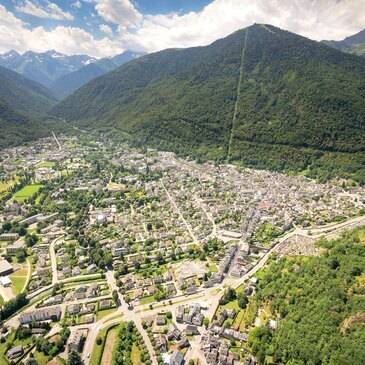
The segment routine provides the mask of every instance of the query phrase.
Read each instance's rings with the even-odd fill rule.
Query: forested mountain
[[[28,79],[17,73],[0,66],[0,101],[4,102],[13,109],[25,114],[38,115],[45,114],[51,107],[55,105],[57,100],[51,91],[34,81]]]
[[[183,49],[170,49],[145,56],[130,62],[82,87],[54,108],[53,113],[81,126],[105,130],[117,130],[137,145],[148,145],[205,158],[214,158],[222,161],[227,160],[255,167],[283,170],[306,170],[307,174],[323,179],[335,174],[358,179],[365,183],[365,135],[364,131],[365,109],[365,61],[361,58],[346,54],[322,44],[272,26],[256,24],[215,42],[208,46]]]
[[[11,146],[16,146],[33,139],[44,137],[50,131],[47,131],[47,127],[33,118],[27,116],[16,111],[4,102],[0,100],[0,148]]]
[[[365,57],[365,29],[354,35],[348,37],[341,41],[331,41],[327,40],[321,41],[324,43],[330,46],[340,50],[344,52],[351,53],[364,57]]]
[[[62,97],[66,97],[80,87],[99,76],[104,74],[109,71],[113,70],[119,66],[129,61],[139,57],[144,54],[127,51],[119,55],[109,58],[103,58],[87,65],[76,71],[72,72],[60,77],[51,84],[50,87],[56,94]]]
[[[83,67],[88,64],[96,61],[95,58],[85,55],[76,55],[68,56],[52,50],[42,53],[38,53],[29,51],[21,55],[15,51],[11,51],[4,54],[0,55],[0,65],[9,69],[17,72],[32,80],[34,80],[46,86],[48,86],[59,77],[68,73],[73,72]]]

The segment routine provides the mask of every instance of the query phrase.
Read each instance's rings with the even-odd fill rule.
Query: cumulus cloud
[[[46,7],[42,7],[33,3],[29,0],[26,0],[21,6],[17,6],[16,9],[21,12],[41,18],[48,18],[58,20],[73,20],[74,16],[70,13],[62,10],[56,3],[49,2]]]
[[[215,0],[198,12],[161,14],[157,15],[142,14],[130,0],[82,0],[94,4],[98,17],[93,12],[89,13],[90,18],[103,19],[103,23],[98,28],[108,36],[98,40],[91,34],[80,28],[66,27],[59,26],[49,31],[41,27],[30,29],[10,12],[3,16],[1,10],[6,11],[4,6],[0,6],[0,50],[16,49],[20,51],[29,49],[44,50],[53,48],[65,53],[89,53],[95,57],[115,54],[127,49],[151,52],[173,47],[187,47],[208,44],[237,30],[256,23],[268,23],[316,40],[329,39],[338,40],[362,30],[365,24],[365,0]],[[58,14],[56,8],[49,5],[44,8],[30,6],[31,2],[27,0],[23,4],[23,8],[27,6],[40,17],[51,14]],[[112,23],[119,30],[113,35],[111,27]]]
[[[140,25],[142,20],[143,20],[143,16],[135,7],[129,0],[98,0],[96,7],[95,7],[101,17],[105,19],[106,21],[117,24],[123,27],[136,27]]]
[[[184,47],[208,44],[237,30],[255,23],[268,23],[316,40],[329,39],[342,39],[363,29],[365,24],[365,1],[361,0],[259,0],[255,1],[249,0],[215,0],[199,12],[191,12],[183,15],[176,13],[165,15],[145,15],[135,31],[131,32],[126,31],[125,24],[120,22],[121,41],[124,48],[128,48],[149,51],[154,51],[170,47]]]
[[[112,41],[107,37],[100,39],[95,39],[91,34],[80,28],[76,27],[72,27],[58,26],[48,32],[41,26],[31,29],[27,29],[26,24],[11,13],[4,6],[0,5],[0,52],[2,53],[14,48],[19,52],[24,52],[30,49],[37,52],[43,52],[50,49],[54,49],[65,54],[87,54],[96,57],[103,57],[113,55],[122,51],[120,42]]]
[[[111,37],[113,37],[113,30],[109,26],[105,24],[101,24],[100,26],[99,24],[99,29],[106,34]]]

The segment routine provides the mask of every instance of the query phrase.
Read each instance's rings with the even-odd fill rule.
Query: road
[[[59,141],[54,132],[52,132],[53,137],[55,140],[59,148],[59,150],[62,150],[62,147]]]
[[[181,212],[175,201],[161,180],[161,184],[171,203],[181,219],[185,225],[189,233],[193,240],[194,244],[199,244],[199,242],[196,237],[191,227],[186,221]]]
[[[122,295],[118,292],[118,296],[121,304],[116,311],[103,318],[98,322],[87,325],[75,326],[75,328],[89,328],[89,334],[86,340],[83,353],[83,358],[85,365],[89,364],[90,358],[87,358],[87,354],[92,352],[93,347],[100,330],[111,324],[120,323],[121,319],[124,321],[134,321],[138,329],[142,334],[151,358],[153,364],[157,365],[157,361],[150,341],[146,332],[142,327],[141,321],[148,315],[153,316],[162,311],[171,311],[174,317],[178,306],[200,302],[205,302],[207,309],[205,314],[208,318],[212,318],[219,303],[219,300],[225,288],[229,285],[236,289],[252,277],[259,270],[264,266],[272,253],[279,249],[282,244],[289,238],[298,234],[302,234],[311,237],[318,237],[332,233],[336,230],[343,229],[357,225],[365,224],[365,216],[352,219],[348,221],[329,226],[317,227],[310,229],[297,228],[278,239],[276,245],[270,248],[261,258],[255,266],[240,278],[234,278],[227,275],[224,279],[222,283],[212,288],[200,289],[196,295],[190,296],[181,296],[173,298],[171,300],[160,303],[154,304],[154,308],[151,310],[149,304],[141,305],[134,307],[130,307],[126,304]],[[110,270],[106,272],[106,279],[111,290],[118,290],[114,276],[114,272]],[[6,325],[16,328],[18,325],[18,315],[7,321]],[[194,345],[188,354],[189,358],[193,358],[199,354],[199,348]],[[53,287],[53,284],[29,295],[34,298]],[[56,282],[70,282],[74,281],[76,277],[65,279]],[[60,306],[64,312],[67,305],[72,303],[64,303]],[[76,301],[82,303],[90,301],[90,299]],[[34,309],[36,305],[32,305],[28,310]],[[309,232],[315,232],[315,236],[309,234]],[[56,240],[51,243],[55,244]]]
[[[62,239],[63,239],[64,236],[61,236],[52,241],[50,245],[50,253],[52,272],[52,285],[56,284],[58,282],[57,265],[57,260],[54,247],[56,243],[57,242]]]

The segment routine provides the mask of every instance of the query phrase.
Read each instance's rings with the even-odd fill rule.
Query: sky
[[[329,39],[340,40],[365,28],[365,0],[0,0],[0,54],[14,49],[20,53],[28,51],[42,52],[52,49],[65,54],[85,54],[96,57],[112,56],[125,50],[153,52],[168,48],[206,45],[237,30],[256,23],[268,23],[315,40]]]

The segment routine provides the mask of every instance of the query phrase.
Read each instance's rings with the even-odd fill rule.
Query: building
[[[14,359],[21,356],[24,352],[24,350],[22,346],[17,346],[13,348],[9,350],[8,350],[7,354],[9,358],[10,359]]]
[[[183,364],[184,358],[184,356],[181,351],[177,350],[175,351],[174,351],[170,358],[170,365],[179,365]]]
[[[5,260],[1,260],[3,261],[0,261],[0,276],[5,276],[10,274],[14,271],[13,268],[9,262]]]
[[[80,331],[76,331],[71,335],[68,346],[70,351],[73,350],[77,351],[78,352],[80,350],[82,342],[84,338],[84,336],[82,332]]]
[[[19,238],[19,234],[17,233],[4,233],[0,235],[0,240],[3,241],[15,241]]]
[[[50,320],[55,322],[60,320],[62,312],[61,311],[60,307],[55,307],[44,308],[37,310],[28,312],[24,312],[20,314],[19,319],[20,323],[23,324],[28,324],[34,321],[36,322]]]
[[[5,277],[1,277],[0,280],[0,284],[4,287],[9,287],[12,283],[12,282],[8,276],[3,276]]]

